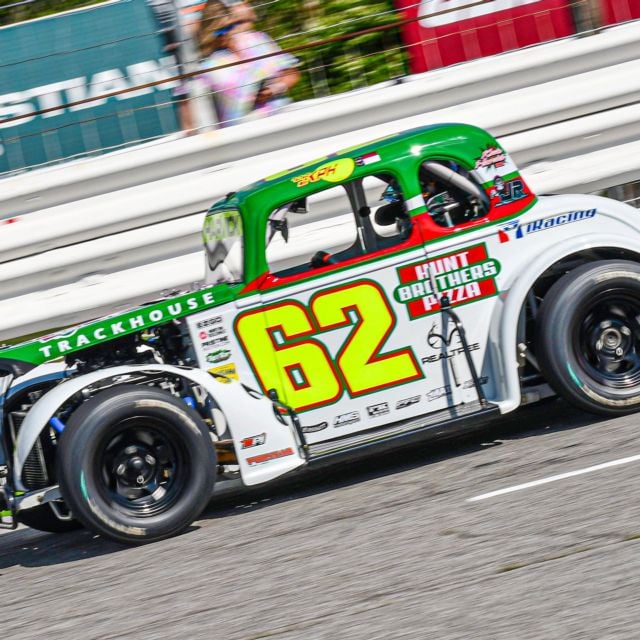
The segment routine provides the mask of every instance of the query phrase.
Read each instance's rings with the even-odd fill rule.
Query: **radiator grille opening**
[[[46,429],[40,436],[26,459],[22,473],[22,482],[27,489],[38,489],[51,485],[50,475],[47,468],[43,443],[44,438],[50,438]],[[8,414],[8,420],[11,437],[14,443],[17,441],[17,437],[21,426],[26,416],[26,411],[15,411]]]

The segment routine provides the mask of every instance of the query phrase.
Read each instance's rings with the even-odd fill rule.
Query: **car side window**
[[[457,227],[477,220],[487,215],[490,209],[490,200],[473,172],[452,161],[429,159],[421,163],[419,171],[419,179],[427,210],[435,224],[442,227]]]
[[[331,254],[343,252],[348,250],[357,251],[358,234],[350,202],[344,186],[339,185],[314,194],[306,198],[287,203],[271,212],[267,226],[267,243],[266,256],[270,272],[280,276],[291,275],[313,269],[311,264],[313,257],[320,252]]]
[[[409,222],[409,217],[407,212],[403,195],[397,183],[393,177],[387,174],[366,176],[362,182],[367,205],[370,211],[370,219],[375,235],[375,249],[385,248],[406,239],[406,233]]]
[[[288,276],[336,264],[386,248],[402,242],[408,235],[410,224],[401,191],[395,179],[390,174],[379,174],[365,177],[337,186],[328,188],[304,198],[286,203],[271,212],[267,226],[266,251],[267,262],[271,273],[278,276]]]

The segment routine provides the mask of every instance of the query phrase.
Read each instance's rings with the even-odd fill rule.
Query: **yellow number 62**
[[[365,395],[393,386],[422,378],[423,374],[411,349],[407,346],[387,353],[380,353],[397,322],[383,290],[373,281],[364,280],[321,291],[311,297],[308,308],[296,301],[288,300],[243,314],[236,319],[235,332],[264,391],[273,388],[278,389],[282,400],[300,412],[336,402],[346,390],[351,397]],[[325,346],[311,335],[348,326],[353,327],[333,361]]]

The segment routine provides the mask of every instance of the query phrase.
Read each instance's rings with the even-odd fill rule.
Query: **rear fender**
[[[572,254],[595,248],[617,248],[640,253],[640,245],[620,235],[605,235],[598,233],[586,233],[563,241],[549,247],[523,269],[513,273],[500,296],[500,303],[496,306],[491,325],[490,343],[492,350],[492,362],[499,363],[500,371],[496,370],[496,377],[498,396],[496,400],[502,414],[517,409],[521,401],[521,394],[517,356],[517,329],[518,319],[529,291],[541,274],[554,264]]]
[[[167,373],[190,381],[202,387],[223,413],[234,444],[244,485],[254,485],[273,479],[304,464],[305,460],[291,420],[276,416],[272,401],[260,393],[250,390],[240,383],[229,378],[217,378],[202,370],[183,368],[167,365],[150,365],[144,364],[113,367],[72,378],[57,386],[42,396],[29,411],[21,427],[14,455],[13,473],[15,486],[20,490],[26,490],[21,481],[22,470],[26,459],[42,430],[48,427],[49,422],[59,408],[73,395],[92,384],[111,377],[134,373]],[[252,445],[243,448],[248,442]]]

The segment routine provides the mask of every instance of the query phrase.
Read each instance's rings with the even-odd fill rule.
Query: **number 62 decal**
[[[282,400],[300,412],[336,402],[346,391],[353,398],[422,378],[423,374],[410,347],[405,347],[382,354],[382,349],[395,327],[396,319],[383,290],[373,281],[364,280],[321,291],[313,295],[307,306],[291,299],[246,312],[235,320],[235,333],[264,392],[273,387],[279,390]],[[324,344],[315,338],[316,334],[348,326],[353,327],[333,360]]]

